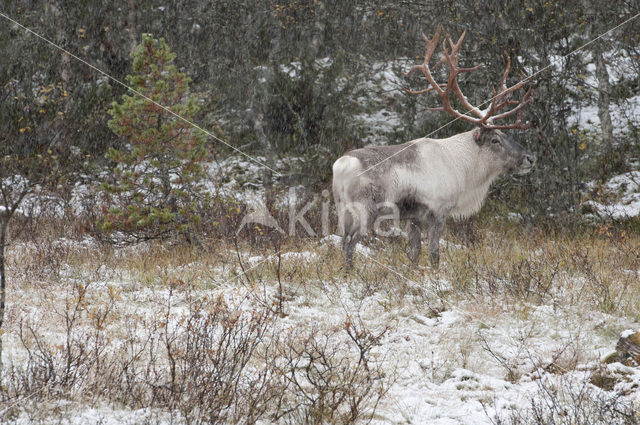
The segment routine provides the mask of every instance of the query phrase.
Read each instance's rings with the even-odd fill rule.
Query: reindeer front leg
[[[421,230],[420,223],[413,220],[409,220],[407,228],[408,238],[408,242],[407,254],[410,260],[415,264],[417,264],[421,250]]]
[[[445,223],[446,219],[446,215],[437,215],[431,222],[428,230],[429,248],[430,262],[432,266],[437,269],[439,265],[439,243],[440,239]]]
[[[357,244],[362,238],[358,233],[343,236],[343,247],[345,269],[349,270],[353,269],[353,257],[355,248]]]

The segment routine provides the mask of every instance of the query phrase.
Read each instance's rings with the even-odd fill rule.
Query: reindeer
[[[439,262],[439,241],[447,217],[462,218],[472,216],[480,210],[491,184],[498,176],[513,170],[521,174],[529,173],[537,159],[502,130],[529,128],[522,121],[523,108],[532,100],[532,88],[528,88],[519,102],[510,100],[513,93],[527,85],[525,80],[507,88],[506,83],[511,64],[509,56],[505,51],[507,64],[502,80],[488,108],[482,111],[470,103],[461,91],[457,81],[458,74],[477,70],[482,64],[467,68],[458,67],[458,54],[467,31],[464,31],[456,43],[448,38],[450,51],[442,40],[443,55],[433,68],[428,65],[438,45],[441,29],[439,25],[431,40],[423,34],[426,45],[424,62],[411,68],[407,75],[420,70],[429,83],[429,88],[416,91],[405,89],[408,94],[419,95],[434,91],[438,94],[442,106],[429,109],[444,112],[475,125],[475,129],[444,139],[421,138],[400,145],[369,147],[350,151],[333,163],[333,192],[339,219],[339,229],[342,234],[345,265],[349,269],[353,263],[353,252],[357,242],[364,237],[375,220],[384,217],[408,221],[408,256],[416,264],[421,250],[421,228],[426,225],[431,265],[437,269]],[[449,73],[447,83],[437,83],[430,71],[442,64],[447,65]],[[463,114],[452,107],[451,94],[469,111]],[[500,125],[495,122],[515,115],[515,122]]]

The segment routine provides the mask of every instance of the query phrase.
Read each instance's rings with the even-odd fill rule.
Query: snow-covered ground
[[[613,177],[599,187],[613,200],[607,204],[594,201],[586,201],[585,204],[593,208],[601,216],[617,219],[621,219],[640,216],[640,171],[631,171]],[[595,183],[591,182],[588,186],[591,188],[597,187]]]
[[[612,104],[610,110],[611,117],[614,131],[614,135],[619,135],[628,128],[630,123],[636,127],[640,127],[640,95],[636,95],[625,100],[620,104]],[[598,114],[598,107],[595,105],[587,105],[576,108],[573,115],[569,119],[569,124],[575,124],[579,128],[591,131],[599,131],[600,127],[600,120]]]
[[[457,425],[494,424],[497,417],[505,419],[515,412],[526,415],[531,403],[551,388],[587,388],[604,397],[621,393],[628,402],[640,403],[640,370],[617,363],[603,365],[599,361],[612,352],[622,329],[639,329],[640,324],[631,319],[585,308],[579,294],[566,294],[566,285],[554,284],[554,294],[544,303],[507,303],[490,295],[459,299],[447,295],[451,283],[428,271],[419,281],[404,278],[372,291],[368,282],[353,277],[305,282],[286,282],[288,291],[284,307],[286,314],[274,324],[283,331],[305,329],[338,329],[348,320],[356,318],[372,333],[385,335],[371,351],[369,362],[383,371],[388,391],[378,405],[373,424]],[[55,328],[56,316],[55,308],[68,301],[71,283],[83,282],[87,290],[86,298],[99,303],[110,290],[119,293],[114,310],[123,323],[141,323],[157,314],[169,297],[168,285],[158,276],[198,276],[204,284],[189,296],[215,298],[222,295],[229,303],[248,309],[254,308],[253,286],[240,285],[233,276],[242,270],[232,264],[203,273],[203,264],[191,263],[168,270],[159,270],[155,280],[147,281],[124,270],[66,265],[62,269],[60,282],[51,287],[39,282],[12,288],[9,297],[9,327],[5,336],[4,363],[20,365],[26,356],[16,333],[19,320],[30,320],[51,339],[64,338],[63,328]],[[60,400],[56,410],[60,416],[34,419],[26,410],[12,421],[19,424],[52,423],[89,424],[179,423],[176,417],[161,411],[124,409],[107,403],[82,404]],[[323,239],[311,251],[283,252],[280,260],[291,267],[314,267],[327,259],[338,238],[332,235]],[[589,376],[602,369],[621,378],[609,392],[589,384]],[[276,255],[246,256],[246,272],[260,272],[260,268],[279,260]],[[359,246],[358,262],[379,258],[375,248]],[[259,291],[268,299],[278,290],[276,282],[265,281]],[[186,313],[186,302],[176,290],[174,314]],[[85,241],[78,244],[77,249],[90,250],[96,248]],[[59,243],[68,247],[73,241],[63,240]],[[118,329],[113,335],[124,335],[127,331]],[[131,248],[123,248],[122,256],[127,256]],[[399,276],[405,271],[393,269],[393,274]],[[557,279],[571,280],[580,278],[563,276]],[[390,267],[374,261],[371,266]],[[410,289],[399,290],[400,283]],[[0,406],[0,418],[5,407]]]

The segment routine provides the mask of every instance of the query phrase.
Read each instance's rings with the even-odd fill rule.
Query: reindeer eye
[[[491,143],[494,144],[499,144],[500,142],[500,140],[496,138],[495,138],[491,140]]]

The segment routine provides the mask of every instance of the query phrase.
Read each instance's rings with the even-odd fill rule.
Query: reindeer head
[[[513,137],[498,129],[488,129],[481,127],[474,131],[474,139],[480,150],[479,156],[484,157],[484,163],[490,163],[492,168],[500,172],[515,171],[519,174],[525,174],[531,171],[536,161],[536,156],[524,149]]]
[[[419,70],[429,82],[430,87],[416,91],[405,89],[407,93],[416,95],[436,91],[443,105],[429,110],[443,111],[458,119],[472,123],[479,127],[474,133],[474,138],[480,149],[480,153],[491,168],[499,172],[515,170],[522,174],[529,172],[535,163],[536,157],[527,151],[511,137],[500,130],[513,129],[526,129],[530,125],[522,122],[523,109],[532,99],[533,90],[529,86],[520,101],[512,101],[511,96],[518,90],[527,86],[529,80],[525,79],[510,87],[506,85],[511,65],[510,56],[506,54],[506,69],[497,90],[493,88],[493,95],[490,106],[484,111],[472,105],[461,91],[457,80],[458,74],[475,71],[483,64],[461,69],[458,65],[458,57],[466,32],[465,30],[456,43],[448,37],[449,51],[444,40],[442,46],[443,53],[441,58],[431,69],[429,63],[438,45],[442,26],[438,26],[435,35],[431,40],[423,34],[426,46],[424,63],[412,67],[406,75]],[[443,63],[449,68],[449,75],[446,83],[438,83],[430,72]],[[451,93],[468,110],[463,114],[452,106]],[[497,124],[496,121],[513,116],[516,115],[516,121],[506,124]]]

